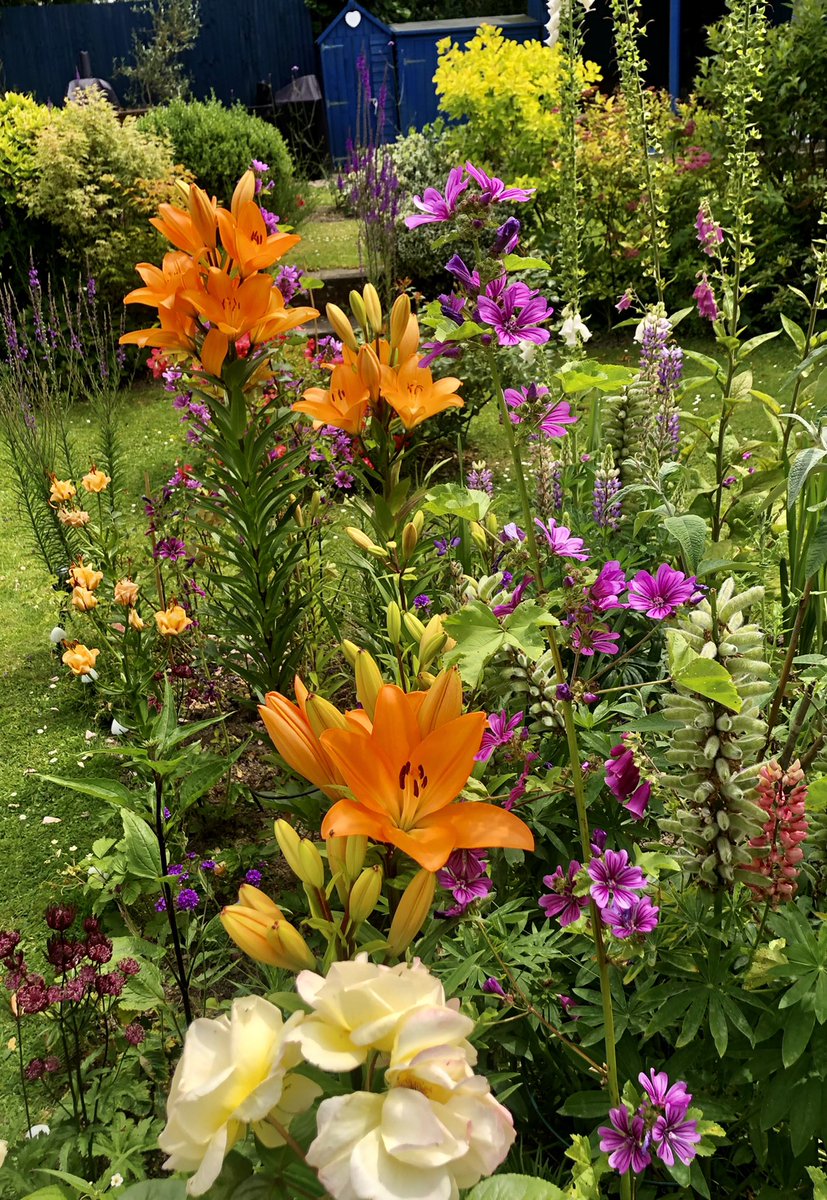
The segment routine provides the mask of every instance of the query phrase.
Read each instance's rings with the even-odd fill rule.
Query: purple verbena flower
[[[176,899],[176,907],[182,911],[191,911],[198,907],[200,900],[198,893],[193,888],[186,888],[181,890]]]
[[[432,603],[431,598],[425,593],[418,595],[414,598],[414,608],[418,611],[429,609]]]
[[[261,871],[255,868],[250,868],[245,875],[245,882],[253,886],[257,887],[261,884],[262,876]]]
[[[642,570],[629,582],[629,606],[654,620],[662,620],[673,615],[677,608],[691,600],[696,591],[697,585],[696,576],[689,577],[667,564],[661,564],[653,577],[648,571]]]
[[[490,759],[495,750],[510,743],[513,739],[523,720],[524,714],[522,710],[510,719],[505,709],[501,711],[489,714],[487,721],[488,727],[483,734],[480,750],[475,757],[475,761],[486,762]]]
[[[539,904],[548,919],[557,918],[563,928],[579,919],[582,910],[588,906],[589,901],[587,896],[578,896],[574,894],[575,880],[582,868],[580,863],[573,859],[564,873],[562,865],[551,874],[544,877],[543,882],[550,890],[548,894],[542,895],[539,899]]]
[[[594,857],[588,865],[588,872],[591,882],[590,893],[600,909],[607,909],[612,907],[625,908],[630,907],[636,898],[635,892],[644,890],[648,883],[641,869],[629,864],[628,855],[625,850],[615,851],[606,849],[601,857]]]

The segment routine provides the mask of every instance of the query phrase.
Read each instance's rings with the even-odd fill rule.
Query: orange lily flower
[[[124,304],[139,303],[158,309],[177,307],[187,304],[180,299],[180,294],[185,288],[195,286],[197,279],[192,258],[181,251],[172,251],[165,254],[160,268],[151,263],[138,263],[136,269],[146,286],[132,290],[124,299]],[[192,316],[195,311],[191,304],[184,309]]]
[[[344,780],[322,745],[308,718],[306,704],[309,692],[297,675],[294,681],[296,705],[279,692],[268,692],[264,703],[258,710],[270,737],[282,758],[298,775],[312,783],[331,799],[338,800],[344,789]]]
[[[312,417],[314,421],[341,429],[352,435],[359,435],[368,410],[370,396],[369,389],[350,365],[340,364],[333,369],[328,390],[318,387],[309,388],[303,394],[303,399],[292,406],[293,411],[302,412]]]
[[[128,332],[119,338],[120,345],[133,344],[142,348],[148,346],[194,353],[196,326],[193,318],[176,306],[176,308],[159,307],[160,326]]]
[[[475,849],[499,846],[533,850],[535,844],[530,829],[519,817],[492,804],[477,802],[455,803],[473,769],[486,721],[484,713],[473,713],[457,717],[425,734],[405,693],[390,683],[380,689],[371,732],[356,728],[326,730],[321,736],[321,745],[344,779],[355,799],[341,799],[328,811],[322,826],[322,837],[365,835],[376,841],[395,845],[429,872],[441,869],[454,849]]]
[[[216,212],[223,246],[238,268],[243,277],[270,266],[301,241],[300,236],[281,233],[269,234],[258,204],[251,200],[240,205],[237,213],[220,208]]]
[[[428,418],[450,407],[463,407],[464,401],[455,393],[462,382],[453,376],[434,381],[431,370],[419,366],[420,359],[414,353],[396,369],[382,367],[382,395],[399,416],[406,429],[411,430]]]
[[[159,204],[159,216],[150,219],[150,223],[157,229],[176,247],[197,258],[203,250],[212,250],[216,247],[217,207],[215,198],[210,199],[203,190],[192,184],[188,190],[188,211],[168,203]]]
[[[251,341],[255,344],[261,344],[317,318],[320,313],[313,307],[289,307],[285,306],[282,294],[274,285],[271,290],[270,304],[266,316],[251,329]]]

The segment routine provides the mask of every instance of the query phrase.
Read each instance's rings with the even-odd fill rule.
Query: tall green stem
[[[615,1043],[615,1028],[609,969],[602,933],[600,912],[595,901],[590,900],[590,914],[599,976],[604,1024],[608,1089],[611,1106],[616,1108],[621,1102]],[[522,462],[504,396],[495,351],[489,354],[490,368],[502,416],[505,434],[514,467],[516,483],[522,509],[528,547],[536,572],[538,594],[543,592],[543,571],[536,539],[530,501]],[[586,800],[577,733],[571,704],[563,701],[562,706],[582,852],[584,863],[592,856]],[[548,635],[558,685],[566,682],[560,651],[553,628],[548,628]],[[621,1195],[624,1200],[631,1200],[630,1177],[624,1174],[621,1178]]]

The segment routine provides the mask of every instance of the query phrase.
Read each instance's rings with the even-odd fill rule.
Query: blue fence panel
[[[75,77],[79,51],[89,50],[93,74],[111,81],[119,95],[124,91],[124,82],[116,77],[116,61],[131,59],[132,33],[146,31],[149,18],[127,2],[105,4],[69,4],[0,8],[0,82],[5,89],[30,93],[42,102],[61,103],[69,81]],[[270,81],[276,90],[290,82],[295,65],[301,75],[315,72],[315,53],[310,16],[302,0],[201,0],[202,27],[195,48],[183,58],[193,83],[193,94],[201,99],[213,91],[224,103],[238,100],[247,105],[253,104],[258,80]]]

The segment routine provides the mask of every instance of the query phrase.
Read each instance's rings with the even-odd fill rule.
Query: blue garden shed
[[[526,14],[414,22],[386,25],[355,1],[351,0],[318,38],[330,150],[335,161],[345,158],[349,141],[357,142],[367,133],[367,122],[381,118],[382,127],[378,132],[382,141],[392,141],[399,132],[420,128],[437,118],[438,106],[433,78],[437,64],[437,44],[446,37],[464,46],[484,23],[502,28],[504,35],[517,41],[540,40],[546,35],[541,21]]]

